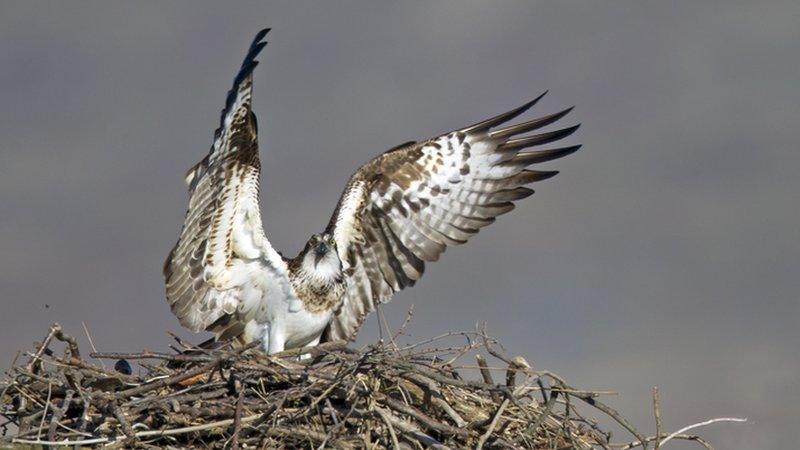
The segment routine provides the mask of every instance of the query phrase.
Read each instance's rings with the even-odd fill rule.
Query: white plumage
[[[572,109],[503,128],[496,128],[532,108],[538,98],[510,112],[436,138],[404,144],[382,154],[360,167],[351,177],[324,232],[311,238],[299,255],[290,259],[282,257],[270,244],[263,231],[259,209],[259,173],[257,122],[251,109],[252,75],[268,29],[258,32],[228,95],[210,153],[186,174],[191,198],[181,234],[164,267],[168,303],[182,324],[195,331],[212,330],[219,339],[262,340],[266,351],[275,352],[288,348],[317,344],[320,340],[353,339],[367,314],[380,302],[388,301],[395,292],[412,285],[422,276],[426,262],[437,261],[448,246],[462,244],[497,217],[514,209],[514,202],[533,194],[525,185],[557,174],[526,169],[529,165],[559,158],[578,150],[579,145],[524,153],[523,148],[551,143],[573,134],[577,126],[539,134],[517,137],[556,122]]]

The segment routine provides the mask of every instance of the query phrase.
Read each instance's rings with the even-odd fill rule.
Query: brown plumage
[[[351,339],[377,303],[388,301],[394,293],[414,284],[423,274],[426,262],[436,261],[449,245],[462,245],[480,229],[514,208],[514,202],[533,194],[525,185],[554,176],[557,172],[527,170],[526,166],[566,156],[578,150],[580,145],[530,152],[519,152],[524,148],[545,144],[565,138],[577,130],[577,126],[520,138],[513,136],[534,131],[560,119],[572,109],[500,129],[494,128],[515,118],[536,104],[543,95],[514,110],[474,125],[421,142],[411,142],[391,150],[366,163],[352,176],[326,229],[336,235],[340,254],[349,277],[347,293],[324,335],[324,340]],[[358,198],[348,207],[348,199]]]
[[[534,193],[526,185],[552,177],[558,172],[529,170],[527,166],[560,158],[579,150],[577,145],[533,151],[522,150],[559,141],[574,133],[578,126],[528,135],[563,118],[571,109],[517,124],[503,126],[532,107],[542,96],[509,112],[431,139],[399,145],[361,166],[348,181],[324,233],[312,237],[298,256],[286,260],[272,247],[264,234],[259,211],[259,171],[257,123],[251,108],[252,72],[257,63],[254,59],[264,46],[265,29],[256,36],[226,101],[210,153],[187,173],[190,201],[181,235],[164,266],[168,302],[181,323],[191,329],[214,331],[220,338],[263,339],[268,351],[338,339],[352,339],[367,316],[379,303],[388,301],[394,293],[414,284],[424,273],[425,263],[436,261],[448,246],[464,244],[482,228],[514,208],[514,203]]]

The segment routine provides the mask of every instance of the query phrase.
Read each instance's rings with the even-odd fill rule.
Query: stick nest
[[[77,342],[55,324],[24,362],[14,366],[0,387],[0,414],[6,418],[3,433],[7,442],[37,445],[99,445],[123,448],[396,448],[479,448],[574,449],[611,448],[610,434],[600,430],[596,422],[581,415],[581,407],[611,418],[635,435],[640,446],[649,442],[612,409],[597,400],[598,393],[575,389],[551,372],[533,370],[522,357],[507,358],[484,332],[451,333],[409,346],[380,343],[355,350],[337,342],[267,356],[253,344],[235,349],[230,345],[214,350],[200,350],[177,339],[176,353],[91,353],[91,360],[82,358]],[[65,344],[63,354],[52,348],[59,340]],[[442,346],[457,339],[460,345]]]

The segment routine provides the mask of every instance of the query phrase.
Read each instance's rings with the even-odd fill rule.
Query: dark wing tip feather
[[[511,164],[526,166],[533,164],[536,164],[558,159],[571,154],[579,150],[582,146],[581,144],[572,146],[545,150],[530,152],[524,152],[518,153],[515,157],[510,160]]]
[[[502,150],[512,150],[524,148],[532,146],[541,145],[560,140],[574,133],[580,126],[580,123],[570,127],[554,131],[510,140],[500,145],[498,148]]]
[[[520,186],[531,183],[545,180],[553,177],[557,175],[560,171],[546,171],[528,170],[524,170],[518,174],[514,176],[514,180],[518,186]]]
[[[494,131],[490,132],[489,135],[491,138],[500,139],[509,137],[515,135],[530,132],[546,126],[555,122],[567,115],[575,108],[573,106],[559,112],[518,124]]]
[[[224,127],[224,119],[235,101],[238,92],[239,86],[253,71],[259,62],[255,59],[262,50],[268,43],[262,40],[272,28],[266,28],[259,31],[254,38],[243,61],[239,71],[234,79],[232,88],[229,90],[226,98],[225,107],[222,111],[220,122],[220,128]]]
[[[253,44],[260,42],[271,30],[271,29],[272,28],[268,27],[259,31],[255,36],[253,42]]]
[[[496,193],[492,195],[492,199],[496,201],[516,201],[521,200],[530,196],[534,194],[534,190],[526,187],[515,187],[517,188],[507,189],[501,190]]]
[[[550,91],[545,91],[536,98],[521,106],[512,110],[462,129],[463,132],[476,132],[485,131],[493,127],[511,120],[525,112],[537,103],[542,98]]]

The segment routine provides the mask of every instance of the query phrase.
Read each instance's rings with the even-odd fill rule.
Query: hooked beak
[[[321,242],[314,248],[315,260],[315,268],[318,264],[325,256],[328,253],[329,249],[326,243]]]

